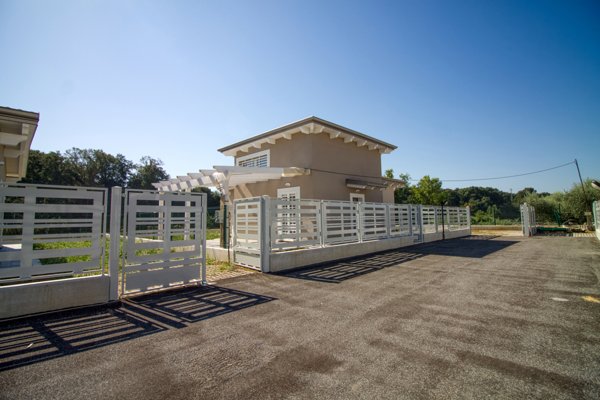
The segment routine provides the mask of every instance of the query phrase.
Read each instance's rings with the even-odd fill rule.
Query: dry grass
[[[257,271],[232,264],[225,261],[221,261],[212,259],[207,259],[207,263],[206,267],[207,271],[207,281],[214,282],[223,279],[251,274],[257,272]]]

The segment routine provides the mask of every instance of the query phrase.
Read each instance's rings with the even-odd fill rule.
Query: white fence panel
[[[431,206],[421,206],[421,216],[422,232],[423,234],[432,233],[437,233],[437,221],[438,223],[437,210],[436,212],[437,207]]]
[[[535,208],[525,203],[520,206],[522,230],[524,236],[534,236],[537,232]]]
[[[280,250],[314,246],[321,244],[321,204],[319,201],[294,199],[272,199],[270,203],[271,245],[272,250]]]
[[[412,229],[412,205],[401,205],[389,204],[389,215],[390,231],[389,233],[391,237],[402,236],[408,236],[413,234]]]
[[[98,188],[74,187],[2,183],[0,187],[0,283],[40,280],[89,275],[104,275],[105,223],[107,190]]]
[[[410,205],[411,220],[412,234],[415,235],[422,235],[423,233],[421,218],[421,206],[417,205]]]
[[[359,241],[359,235],[358,226],[359,222],[358,211],[359,203],[335,201],[322,201],[322,218],[323,244],[335,244],[340,243],[355,242]]]
[[[449,231],[454,231],[460,229],[460,222],[459,218],[460,218],[459,208],[457,207],[448,207],[443,209],[446,213],[446,223]]]
[[[234,219],[233,244],[234,262],[254,269],[261,269],[261,253],[263,242],[262,232],[263,226],[263,199],[258,198],[236,200],[234,207]],[[289,224],[285,230],[294,229]],[[290,223],[291,221],[285,221]]]
[[[123,251],[123,290],[123,294],[139,293],[151,290],[163,289],[199,281],[205,282],[205,266],[206,194],[196,193],[163,193],[152,191],[126,190],[126,239]]]
[[[235,220],[234,243],[234,248],[241,248],[259,251],[260,249],[261,212],[261,204],[260,199],[252,199],[254,200],[240,201],[236,202],[235,209]]]
[[[386,204],[376,203],[359,203],[360,225],[360,229],[362,240],[372,240],[385,238],[389,236],[388,229],[389,224],[388,217],[388,210]]]
[[[465,229],[470,227],[470,210],[467,206],[467,208],[459,208],[458,216],[459,220],[459,228],[461,229]]]

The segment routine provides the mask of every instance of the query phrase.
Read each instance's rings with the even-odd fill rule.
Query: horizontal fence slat
[[[104,252],[104,223],[103,218],[106,214],[106,201],[108,190],[103,188],[70,187],[26,184],[0,184],[0,197],[4,202],[0,203],[2,210],[2,221],[0,225],[0,244],[22,243],[21,249],[0,253],[0,276],[2,283],[52,279],[102,273]],[[87,245],[83,247],[75,247],[75,243]],[[6,202],[6,198],[15,198],[10,202]],[[73,261],[81,257],[86,261]],[[61,262],[67,259],[73,262]]]
[[[51,249],[33,250],[33,255],[34,259],[51,258],[65,257],[80,256],[89,256],[93,258],[99,258],[102,252],[102,248],[99,246],[93,246],[91,247],[65,248]]]
[[[200,265],[202,262],[202,257],[195,258],[190,258],[179,260],[170,260],[162,262],[148,263],[141,263],[126,265],[124,268],[124,272],[127,274],[135,272],[140,272],[157,269],[169,269],[172,267],[192,265]]]
[[[105,195],[107,189],[95,188],[97,189],[85,188],[77,188],[76,190],[72,190],[62,187],[55,189],[48,189],[37,187],[4,187],[0,189],[3,196],[16,197],[54,198],[59,199],[89,199],[101,202]]]
[[[85,261],[87,262],[65,263],[61,263],[42,265],[35,265],[27,266],[21,265],[17,267],[5,268],[0,268],[0,279],[4,278],[22,276],[21,272],[27,267],[27,275],[36,276],[39,278],[43,276],[50,276],[58,273],[62,273],[66,275],[71,275],[80,274],[97,271],[101,272],[102,268],[97,261]],[[23,279],[30,280],[29,276]]]
[[[30,204],[8,203],[3,203],[2,206],[4,212],[20,212],[43,213],[68,213],[72,214],[95,213],[103,212],[105,208],[101,205],[84,205],[62,204]]]

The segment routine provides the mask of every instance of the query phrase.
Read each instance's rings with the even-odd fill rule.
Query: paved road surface
[[[308,398],[421,399],[483,398],[600,398],[600,303],[594,302],[600,298],[600,242],[592,238],[538,237],[529,239],[472,237],[414,247],[283,276],[259,274],[224,281],[220,288],[187,290],[139,299],[120,308],[31,320],[26,323],[0,329],[0,399],[164,399],[169,398],[196,399],[227,398],[250,399]]]

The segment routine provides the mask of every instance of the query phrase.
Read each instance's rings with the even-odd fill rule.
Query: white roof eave
[[[235,156],[239,151],[246,152],[253,148],[260,149],[263,144],[273,144],[278,140],[282,139],[291,140],[292,135],[297,134],[317,134],[324,133],[329,134],[330,139],[342,139],[346,143],[355,143],[357,147],[366,147],[370,150],[377,151],[381,154],[390,154],[394,149],[363,137],[359,137],[345,131],[328,127],[312,121],[312,123],[292,129],[273,134],[267,137],[258,138],[251,142],[223,151],[223,154],[227,156]]]
[[[167,181],[163,181],[152,184],[158,191],[178,191],[190,189],[197,187],[213,187],[222,192],[234,186],[294,176],[310,174],[310,170],[296,167],[250,167],[228,166],[214,166],[213,169],[203,169],[198,172],[190,173],[186,176],[181,176]]]

